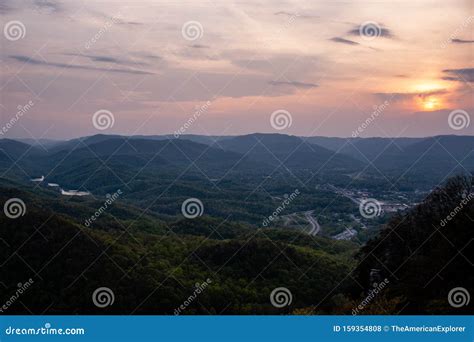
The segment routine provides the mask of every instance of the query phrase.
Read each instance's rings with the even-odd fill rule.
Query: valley
[[[404,247],[385,235],[388,227],[399,230],[397,237],[419,241],[429,234],[438,217],[445,217],[456,203],[458,194],[470,188],[468,169],[474,169],[472,157],[463,158],[462,171],[458,162],[443,158],[443,153],[429,158],[417,146],[425,140],[403,140],[399,144],[423,154],[415,166],[405,167],[406,153],[390,152],[391,164],[373,165],[386,157],[369,142],[354,141],[375,158],[368,164],[351,151],[335,153],[325,137],[326,147],[310,143],[311,139],[275,134],[255,134],[238,137],[216,137],[217,141],[203,137],[131,137],[99,135],[63,142],[52,142],[41,147],[14,140],[0,139],[0,200],[5,203],[12,199],[22,200],[25,214],[13,220],[6,216],[1,217],[0,241],[6,246],[0,252],[3,271],[11,274],[12,281],[2,281],[8,289],[32,273],[38,286],[25,301],[33,302],[40,312],[98,313],[97,309],[81,294],[106,284],[117,292],[118,305],[109,312],[151,314],[159,307],[162,314],[171,314],[194,285],[204,279],[212,279],[212,284],[193,306],[185,310],[189,314],[271,314],[282,313],[268,303],[268,295],[277,284],[284,283],[295,295],[294,309],[312,312],[317,304],[317,312],[324,314],[350,311],[370,277],[371,268],[385,271],[379,260],[392,267],[387,277],[397,273]],[[387,299],[408,312],[416,312],[417,308],[410,305],[417,297],[406,291],[402,282],[394,293],[387,292]],[[405,225],[404,220],[417,223],[423,230],[413,237],[413,227]],[[457,149],[456,137],[437,137],[439,141],[448,141],[451,148]],[[458,137],[463,147],[468,143],[474,149],[474,138]],[[366,249],[375,245],[376,258]],[[411,300],[398,299],[399,290]],[[452,258],[451,252],[446,251],[440,258]],[[469,238],[449,237],[461,243]],[[456,194],[439,200],[444,192]],[[11,312],[22,313],[22,307],[15,307]],[[435,159],[439,165],[429,173]],[[120,195],[111,200],[111,193]]]

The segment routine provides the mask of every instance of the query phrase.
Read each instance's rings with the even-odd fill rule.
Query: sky
[[[146,1],[68,0],[0,0],[0,16],[2,31],[0,50],[0,138],[65,139],[100,133],[134,135],[176,134],[236,135],[258,132],[313,136],[408,137],[447,134],[474,135],[474,0],[433,1],[299,1],[270,0],[250,1],[188,1],[152,0]]]

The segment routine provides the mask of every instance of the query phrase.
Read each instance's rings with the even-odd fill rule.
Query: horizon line
[[[201,134],[192,133],[184,134],[179,134],[177,137],[175,133],[157,134],[149,134],[145,135],[141,134],[134,134],[130,135],[124,134],[108,134],[100,133],[61,139],[62,138],[47,138],[21,137],[9,138],[11,137],[0,137],[0,140],[10,140],[19,141],[24,140],[43,141],[48,140],[50,141],[61,142],[94,137],[97,136],[124,137],[142,137],[146,139],[150,137],[167,137],[175,139],[179,139],[181,137],[191,136],[208,137],[208,138],[217,137],[221,138],[226,137],[233,138],[254,135],[277,135],[301,138],[317,138],[340,139],[418,139],[423,139],[448,136],[461,137],[474,137],[474,134],[471,135],[467,134],[440,134],[424,136],[401,136],[397,137],[383,136],[357,137],[349,136],[345,137],[337,136],[333,136],[315,135],[309,136],[290,134],[274,132],[275,133],[254,132],[252,133],[230,135],[223,135]]]

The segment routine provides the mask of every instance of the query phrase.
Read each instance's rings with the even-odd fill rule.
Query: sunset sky
[[[425,1],[214,1],[210,2],[157,0],[141,1],[70,1],[0,0],[0,14],[2,29],[0,56],[2,65],[0,76],[1,96],[0,126],[4,126],[16,115],[18,108],[32,101],[32,105],[2,137],[69,138],[100,133],[111,134],[165,134],[175,132],[194,115],[197,109],[208,103],[185,133],[213,135],[232,135],[259,132],[285,133],[306,136],[349,136],[387,100],[385,107],[359,136],[427,136],[441,134],[474,134],[474,4],[473,0]],[[92,117],[99,109],[113,113],[114,125],[103,132],[94,127]],[[447,117],[454,110],[462,110],[469,115],[470,125],[458,130],[451,129]],[[279,131],[272,127],[270,117],[278,109],[291,114],[291,126]],[[6,29],[19,21],[20,38]],[[375,29],[372,36],[361,28]]]

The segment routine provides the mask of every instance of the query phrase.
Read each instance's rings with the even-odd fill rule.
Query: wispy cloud
[[[435,90],[422,92],[409,92],[403,93],[399,92],[389,93],[374,93],[373,95],[383,100],[389,100],[392,102],[396,102],[408,100],[412,99],[417,97],[423,99],[423,100],[431,96],[445,95],[449,93],[447,89],[439,89]]]
[[[446,69],[442,72],[448,75],[442,78],[445,80],[448,80],[464,82],[474,82],[474,68],[463,68],[459,69]]]
[[[328,40],[330,40],[337,43],[340,43],[348,45],[360,45],[360,44],[354,41],[350,40],[340,37],[334,37],[330,39]]]
[[[460,44],[465,44],[474,43],[474,40],[470,40],[456,39],[456,38],[451,40],[451,43]]]
[[[52,12],[59,12],[63,10],[61,4],[55,1],[47,0],[34,0],[33,3],[34,5],[38,10]]]
[[[15,9],[6,1],[0,1],[0,14],[5,15],[3,14],[7,14],[13,11]]]
[[[319,16],[305,14],[301,14],[298,12],[280,11],[276,12],[275,11],[274,15],[279,16],[296,17],[304,19],[319,18]]]
[[[297,88],[305,88],[309,89],[310,88],[314,88],[318,87],[318,85],[313,83],[309,83],[294,81],[271,81],[268,83],[274,86],[293,86]]]
[[[126,21],[118,20],[118,24],[120,25],[124,25],[139,26],[143,25],[145,24],[141,22],[131,21]]]
[[[155,60],[162,60],[162,57],[154,54],[148,53],[135,53],[134,55],[141,58]]]
[[[63,55],[76,56],[90,59],[91,61],[96,62],[111,63],[120,65],[141,66],[148,66],[149,64],[144,62],[127,60],[114,57],[111,56],[97,55],[79,54],[73,53],[68,53]]]
[[[200,49],[206,49],[210,48],[210,46],[198,44],[194,44],[190,46],[191,48]]]
[[[11,55],[8,57],[14,60],[32,65],[41,66],[60,68],[65,69],[99,71],[118,73],[133,74],[150,75],[155,73],[144,71],[131,69],[109,68],[104,68],[91,66],[70,64],[63,63],[57,62],[49,62],[41,60],[34,59],[27,56],[19,55]]]

